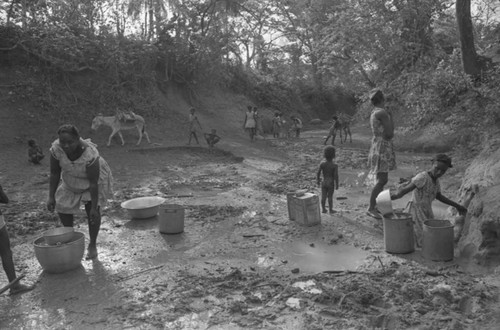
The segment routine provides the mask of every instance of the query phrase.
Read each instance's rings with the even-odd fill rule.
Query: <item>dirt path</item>
[[[55,216],[44,211],[48,184],[47,165],[29,167],[19,162],[17,171],[1,164],[2,181],[13,202],[4,209],[14,245],[14,254],[19,272],[27,275],[27,281],[36,283],[36,289],[22,296],[0,296],[0,329],[122,329],[126,328],[157,329],[360,329],[374,328],[395,329],[415,328],[442,329],[495,328],[495,287],[484,277],[465,272],[458,259],[447,263],[426,262],[418,251],[408,255],[391,255],[384,252],[383,233],[380,224],[364,215],[369,190],[362,182],[368,143],[366,131],[354,131],[352,144],[338,147],[337,160],[340,166],[342,187],[336,194],[336,215],[322,215],[322,226],[304,227],[288,220],[286,192],[302,188],[317,193],[314,177],[321,158],[323,131],[309,131],[299,140],[270,140],[251,143],[243,139],[223,141],[217,153],[209,154],[205,148],[163,144],[154,148],[100,148],[113,169],[116,182],[115,200],[106,212],[99,238],[99,259],[94,261],[82,261],[82,268],[62,274],[44,274],[33,253],[32,241],[46,228],[53,228],[58,222]],[[158,218],[131,221],[119,205],[122,200],[145,195],[162,196],[186,209],[185,232],[178,235],[163,235],[158,232]],[[390,186],[428,165],[428,155],[398,154],[399,170],[391,174]],[[452,172],[443,185],[448,191],[457,186],[457,173]],[[23,158],[17,148],[7,150],[7,156],[14,160]],[[88,235],[82,218],[76,229]],[[406,200],[401,200],[395,207],[404,207]],[[445,214],[445,209],[437,209],[437,214]]]

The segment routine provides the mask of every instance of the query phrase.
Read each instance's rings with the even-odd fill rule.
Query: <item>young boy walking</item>
[[[333,195],[336,188],[338,191],[339,183],[338,166],[333,160],[335,157],[335,148],[332,146],[327,146],[324,150],[324,156],[325,160],[320,164],[319,169],[317,173],[317,183],[319,187],[321,185],[321,201],[322,213],[327,213],[326,205],[326,201],[328,198],[329,213],[331,214],[335,212],[333,209]],[[323,176],[323,182],[321,183],[321,173]]]

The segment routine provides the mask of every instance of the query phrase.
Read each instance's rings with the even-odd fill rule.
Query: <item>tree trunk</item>
[[[456,15],[461,44],[462,60],[464,72],[467,74],[477,78],[481,75],[482,66],[475,49],[474,40],[473,29],[471,17],[471,0],[456,0]]]
[[[22,29],[24,30],[26,29],[27,21],[27,5],[26,0],[22,0],[21,2],[22,4],[22,11],[21,15],[22,19]]]

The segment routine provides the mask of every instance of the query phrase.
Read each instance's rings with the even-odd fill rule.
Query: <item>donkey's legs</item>
[[[142,131],[142,127],[137,126],[138,133],[139,137],[138,142],[137,141],[136,145],[140,145],[140,144],[142,140],[142,135],[143,135]]]
[[[107,146],[109,147],[111,143],[111,141],[114,135],[118,132],[120,131],[114,130],[113,130],[108,139],[108,141]]]
[[[122,142],[122,147],[125,143],[125,142],[122,135],[121,131],[118,131],[118,134]]]

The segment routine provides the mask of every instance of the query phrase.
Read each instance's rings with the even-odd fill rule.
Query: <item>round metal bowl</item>
[[[72,240],[74,232],[74,228],[72,227],[60,227],[52,229],[43,232],[42,236],[45,238],[45,242],[49,245],[52,245],[63,244]]]
[[[85,237],[83,233],[79,232],[73,232],[73,235],[69,242],[59,245],[48,245],[44,236],[40,237],[34,241],[34,245],[35,255],[38,261],[44,270],[49,273],[61,273],[78,268],[81,264],[82,259],[85,251]]]
[[[147,197],[141,197],[132,199],[121,203],[121,207],[127,210],[132,219],[144,219],[153,217],[157,215],[159,210],[160,205],[165,202],[164,198],[156,196],[151,196]]]

